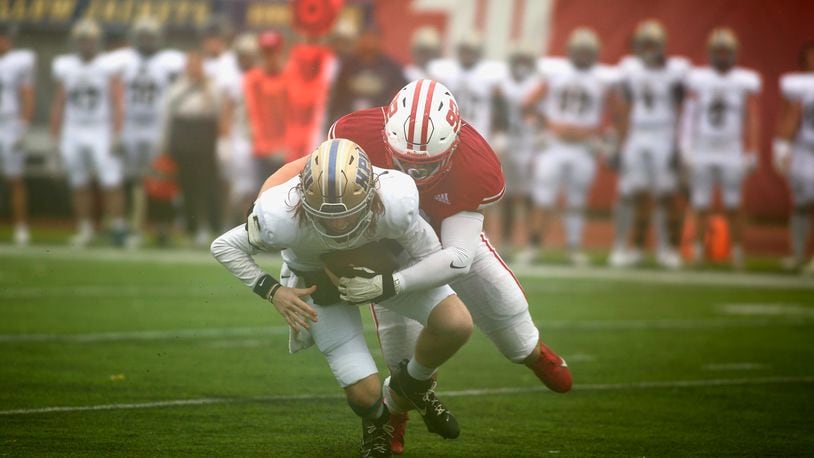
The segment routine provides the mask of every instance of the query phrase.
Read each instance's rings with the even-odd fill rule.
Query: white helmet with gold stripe
[[[332,139],[324,142],[312,153],[301,174],[301,201],[305,216],[315,229],[330,246],[337,248],[345,248],[360,238],[372,223],[374,217],[372,208],[375,192],[375,178],[371,162],[359,145],[347,139]]]

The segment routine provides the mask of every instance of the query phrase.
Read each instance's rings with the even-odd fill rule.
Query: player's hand
[[[222,137],[218,139],[216,147],[216,152],[220,165],[224,166],[228,164],[232,155],[231,143],[228,138]]]
[[[744,156],[744,169],[746,174],[750,174],[755,171],[758,165],[758,157],[757,153],[753,152],[747,152]]]
[[[353,269],[357,276],[351,277],[341,277],[338,282],[337,288],[340,295],[340,299],[350,304],[365,304],[373,302],[380,302],[394,296],[398,293],[398,289],[396,285],[392,274],[381,275],[370,269],[362,267],[358,267]]]
[[[317,287],[314,285],[309,288],[305,289],[284,287],[280,287],[269,300],[280,314],[295,331],[310,328],[309,321],[314,322],[318,321],[317,312],[300,298],[308,296],[315,292]]]

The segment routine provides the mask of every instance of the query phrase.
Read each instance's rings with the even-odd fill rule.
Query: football
[[[355,277],[352,267],[365,267],[379,274],[392,274],[397,268],[396,258],[403,248],[393,240],[383,240],[369,243],[354,249],[332,251],[322,256],[326,268],[335,275],[339,277]]]

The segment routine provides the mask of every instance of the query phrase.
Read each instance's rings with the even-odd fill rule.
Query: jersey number
[[[96,110],[99,104],[101,96],[100,92],[97,88],[90,86],[86,86],[84,87],[79,87],[70,91],[68,94],[68,99],[71,105],[82,111],[86,111],[90,112]]]
[[[721,98],[716,98],[711,102],[707,111],[707,117],[710,125],[716,128],[720,128],[724,126],[726,119],[727,106],[725,100]]]
[[[130,100],[134,105],[146,105],[151,106],[157,98],[158,92],[158,87],[155,82],[149,79],[136,79],[130,86],[130,91],[131,95]]]
[[[589,94],[580,87],[570,87],[562,92],[560,98],[560,111],[564,113],[570,113],[576,115],[583,115],[588,111],[591,105],[591,100]]]

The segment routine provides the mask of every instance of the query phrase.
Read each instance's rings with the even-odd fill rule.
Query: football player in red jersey
[[[475,323],[512,362],[525,364],[551,390],[562,393],[571,391],[572,376],[564,360],[543,343],[529,313],[526,296],[515,276],[490,244],[483,232],[483,210],[501,199],[504,191],[504,180],[499,160],[488,144],[473,127],[461,119],[456,101],[450,91],[440,83],[430,80],[417,80],[403,87],[388,106],[357,111],[340,118],[330,129],[329,138],[348,138],[362,147],[376,166],[399,169],[412,176],[420,191],[420,209],[439,235],[444,249],[424,259],[412,269],[396,273],[391,279],[377,275],[372,278],[342,278],[339,282],[340,293],[346,302],[359,303],[380,296],[385,285],[449,284],[468,307]],[[374,305],[373,310],[385,359],[392,372],[402,360],[410,357],[410,348],[420,332],[420,325]],[[399,454],[403,449],[403,436],[407,418],[403,405],[388,395],[388,389],[385,398],[392,413],[391,422],[394,426],[393,451]],[[305,164],[300,160],[287,165],[266,181],[264,190],[299,172]]]

